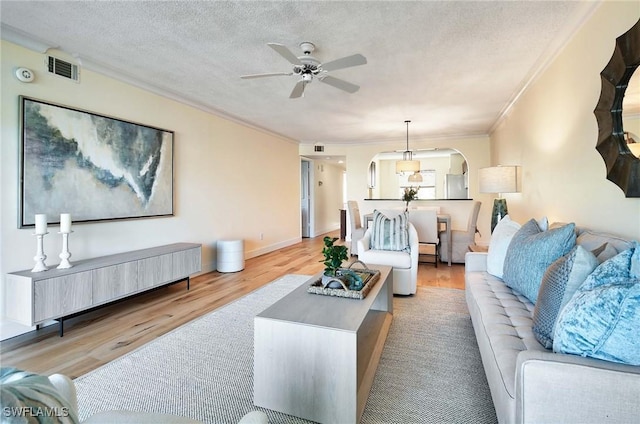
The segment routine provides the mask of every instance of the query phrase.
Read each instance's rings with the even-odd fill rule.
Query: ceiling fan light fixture
[[[416,160],[413,160],[413,152],[409,150],[409,143],[408,126],[411,121],[407,119],[405,122],[407,127],[406,146],[406,151],[403,152],[403,161],[396,161],[396,173],[415,173],[420,171],[420,161]]]
[[[306,41],[299,44],[304,55],[298,56],[289,50],[285,45],[276,43],[266,43],[269,46],[293,66],[291,72],[283,72],[243,75],[240,77],[243,79],[251,79],[264,77],[297,75],[301,77],[294,88],[289,97],[293,99],[303,97],[305,85],[313,81],[316,76],[321,82],[346,92],[352,94],[358,91],[360,87],[356,85],[327,74],[336,70],[367,64],[366,58],[360,54],[355,54],[324,63],[321,62],[316,58],[310,55],[316,48],[313,43]]]

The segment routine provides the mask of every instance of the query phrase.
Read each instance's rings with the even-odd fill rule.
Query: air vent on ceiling
[[[74,81],[79,82],[79,66],[52,56],[47,56],[47,68],[49,72],[54,74]]]
[[[320,144],[315,144],[314,147],[314,151],[317,152],[324,152],[324,145]]]

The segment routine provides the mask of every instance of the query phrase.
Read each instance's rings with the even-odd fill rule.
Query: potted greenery
[[[417,198],[418,189],[413,187],[405,187],[403,196],[402,201],[406,202],[406,206],[405,211],[408,211],[409,203]]]
[[[343,261],[348,259],[348,248],[343,245],[334,245],[335,241],[339,239],[326,236],[323,238],[324,246],[322,252],[324,256],[324,260],[319,261],[324,263],[325,267],[323,275],[323,287],[329,282],[329,287],[333,287],[332,284],[336,286],[341,286],[337,283],[332,283],[328,280],[335,279],[339,279],[338,270],[341,266]]]

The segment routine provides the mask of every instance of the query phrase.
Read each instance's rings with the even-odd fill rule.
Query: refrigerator
[[[445,199],[468,199],[467,178],[466,174],[445,174],[445,187],[444,191]]]

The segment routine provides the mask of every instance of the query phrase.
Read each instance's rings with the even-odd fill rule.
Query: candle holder
[[[61,261],[57,268],[60,269],[64,269],[71,268],[73,265],[69,261],[71,254],[68,249],[68,235],[74,231],[70,231],[68,232],[60,232],[63,238],[62,247],[62,251],[59,256]]]
[[[47,257],[44,253],[43,246],[43,238],[49,232],[46,232],[42,234],[34,234],[37,238],[37,252],[35,257],[34,255],[34,261],[36,261],[36,265],[34,267],[31,272],[40,272],[48,270],[47,265],[46,267],[45,261]]]

